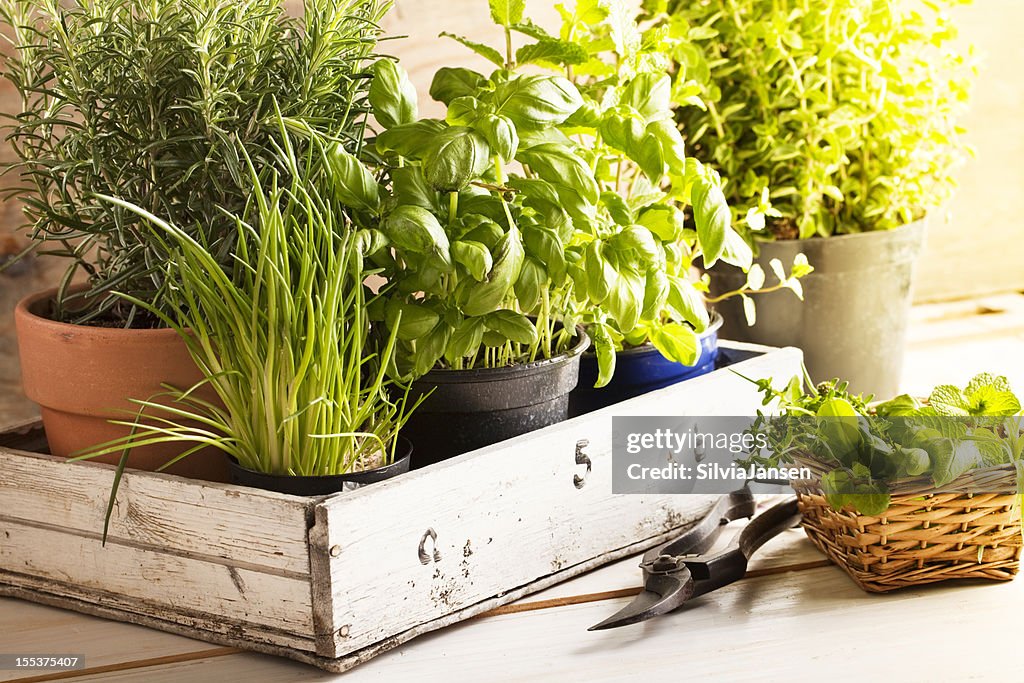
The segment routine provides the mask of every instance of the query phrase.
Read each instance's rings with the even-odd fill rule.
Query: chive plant
[[[109,196],[102,199],[144,219],[170,256],[163,276],[175,284],[164,298],[169,314],[125,293],[125,298],[159,316],[164,323],[178,330],[220,402],[200,398],[201,385],[184,390],[169,389],[163,400],[140,401],[140,419],[118,421],[134,429],[131,435],[96,447],[86,457],[157,443],[179,442],[192,444],[168,465],[209,445],[219,449],[250,470],[281,475],[333,475],[380,466],[393,460],[397,433],[405,418],[405,398],[385,376],[395,350],[395,332],[379,338],[367,315],[369,291],[363,282],[373,271],[365,269],[357,233],[350,230],[346,214],[329,193],[321,190],[323,147],[315,143],[301,160],[285,135],[277,149],[281,171],[256,168],[241,149],[251,185],[251,203],[243,216],[229,216],[235,227],[233,267],[225,269],[202,239],[136,205]]]
[[[136,215],[116,204],[96,201],[95,195],[117,196],[164,219],[204,244],[218,264],[230,264],[236,236],[230,215],[242,212],[249,200],[250,185],[243,159],[246,154],[259,169],[277,163],[270,140],[276,135],[276,104],[297,144],[315,134],[331,137],[354,149],[360,143],[368,80],[363,64],[375,49],[379,20],[390,5],[389,0],[305,0],[298,15],[290,17],[282,0],[0,0],[0,20],[9,30],[13,47],[4,60],[4,75],[22,97],[22,112],[12,120],[7,133],[20,159],[13,167],[24,180],[12,191],[24,201],[28,231],[36,251],[64,256],[69,263],[58,300],[57,317],[68,322],[133,327],[157,325],[149,307],[167,313],[170,288],[163,265],[167,255]],[[86,274],[89,286],[73,305],[65,291],[74,276]],[[115,295],[124,291],[149,305],[143,309]]]

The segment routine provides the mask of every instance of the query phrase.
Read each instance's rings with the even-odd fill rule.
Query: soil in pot
[[[586,353],[581,357],[579,383],[570,395],[570,416],[576,416],[597,410],[688,379],[709,373],[715,369],[719,354],[718,347],[718,331],[722,324],[722,317],[715,312],[706,331],[700,335],[701,353],[695,365],[686,365],[669,360],[650,344],[617,352],[615,372],[610,382],[602,388],[593,387],[598,377],[598,366],[596,354]]]
[[[179,335],[172,329],[129,329],[75,325],[54,321],[48,317],[56,289],[24,298],[14,310],[24,391],[27,397],[40,405],[41,414],[51,454],[63,457],[129,434],[129,427],[110,424],[109,419],[132,420],[139,407],[128,399],[148,399],[162,391],[162,382],[181,388],[191,387],[203,378]],[[181,476],[216,481],[227,481],[227,468],[223,457],[213,448],[193,454],[170,467],[166,472]],[[132,449],[128,461],[129,468],[154,471],[190,446],[186,444],[162,444]],[[119,454],[96,457],[97,462],[118,464]]]
[[[581,330],[574,346],[565,353],[552,358],[508,367],[467,370],[432,370],[412,384],[409,401],[413,402],[425,394],[429,394],[401,431],[417,445],[416,468],[421,467],[563,421],[568,417],[569,393],[578,383],[580,358],[591,341]]]
[[[295,476],[268,474],[254,471],[243,467],[233,458],[229,458],[228,463],[231,483],[263,489],[291,495],[310,496],[323,496],[354,490],[370,484],[389,479],[409,471],[413,449],[411,441],[399,437],[394,461],[389,464],[366,470],[336,475],[310,476]]]
[[[852,391],[890,397],[898,393],[911,300],[913,267],[921,247],[925,226],[924,220],[892,230],[798,240],[787,240],[762,243],[757,260],[768,274],[767,286],[777,283],[768,262],[777,257],[788,268],[796,254],[804,252],[815,271],[801,279],[805,301],[786,290],[756,296],[757,320],[753,327],[748,327],[738,296],[715,305],[724,318],[722,332],[727,338],[779,347],[794,346],[803,349],[807,368],[815,382],[838,377],[849,381]],[[731,266],[716,267],[711,282],[713,295],[736,289],[745,282],[746,275]]]

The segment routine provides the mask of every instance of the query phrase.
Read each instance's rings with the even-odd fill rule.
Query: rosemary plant
[[[225,270],[201,239],[139,207],[112,197],[101,198],[144,219],[171,257],[162,276],[176,285],[163,297],[168,313],[128,294],[123,296],[178,330],[206,378],[201,385],[182,391],[167,388],[171,402],[140,401],[140,419],[119,421],[135,433],[93,449],[86,457],[157,443],[180,442],[193,444],[168,465],[206,446],[216,447],[253,471],[287,475],[333,475],[381,466],[393,458],[397,432],[405,419],[405,397],[392,390],[385,373],[395,351],[396,335],[380,339],[368,320],[366,276],[356,234],[349,230],[346,214],[319,184],[323,147],[314,144],[300,161],[285,135],[277,156],[283,171],[259,171],[241,149],[250,185],[251,203],[244,217],[228,216],[235,228],[234,267]],[[203,384],[212,387],[221,404],[198,396]]]
[[[229,264],[236,241],[234,216],[245,210],[251,188],[244,157],[260,169],[278,163],[271,141],[277,131],[276,104],[297,144],[315,134],[332,138],[355,149],[361,137],[367,80],[363,61],[374,52],[379,20],[391,3],[386,0],[305,0],[303,14],[290,18],[281,0],[1,0],[0,17],[13,31],[13,54],[6,59],[4,74],[22,96],[23,111],[9,127],[9,137],[21,161],[14,165],[25,182],[11,192],[22,196],[35,249],[70,259],[62,284],[58,316],[70,322],[142,327],[158,323],[146,310],[169,313],[171,283],[163,266],[168,253],[138,216],[120,204],[96,201],[96,195],[115,196],[165,220],[203,245],[218,264]],[[66,287],[83,271],[90,285],[73,308],[84,313],[71,316]],[[145,308],[114,295],[115,291],[128,293]]]

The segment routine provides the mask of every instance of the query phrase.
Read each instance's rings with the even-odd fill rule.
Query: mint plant
[[[974,70],[970,51],[962,51],[954,42],[958,33],[948,11],[966,0],[872,2],[859,0],[802,3],[773,0],[714,0],[696,3],[679,0],[644,0],[645,10],[668,34],[682,39],[672,52],[679,74],[672,98],[695,105],[678,110],[691,154],[718,168],[726,178],[725,193],[747,230],[756,232],[764,228],[776,238],[802,238],[894,228],[917,219],[946,202],[954,187],[953,169],[967,150],[957,120],[966,108]]]
[[[980,373],[964,388],[940,384],[924,402],[905,395],[870,407],[871,397],[851,396],[845,383],[835,381],[814,385],[806,378],[794,377],[783,390],[773,389],[771,380],[756,380],[765,405],[774,404],[781,417],[768,417],[759,412],[752,432],[766,435],[767,453],[753,453],[747,462],[773,467],[794,461],[794,456],[813,459],[831,468],[820,481],[828,503],[838,510],[848,505],[864,514],[877,515],[889,507],[891,485],[905,478],[927,478],[937,490],[974,468],[1018,464],[1024,456],[1024,424],[1021,417],[1021,405],[1004,377]]]

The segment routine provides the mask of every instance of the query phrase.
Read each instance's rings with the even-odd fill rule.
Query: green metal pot
[[[768,264],[774,258],[780,259],[787,273],[797,253],[804,253],[815,271],[801,279],[805,297],[802,303],[789,289],[756,296],[757,314],[756,326],[748,328],[738,296],[715,305],[724,319],[722,337],[774,346],[794,346],[803,349],[809,374],[816,381],[834,378],[849,380],[852,390],[886,398],[898,393],[911,300],[913,266],[922,246],[925,224],[923,220],[896,229],[820,238],[762,243],[756,260],[767,273],[766,287],[779,283]],[[738,268],[715,266],[712,278],[712,295],[740,288],[747,278]]]

